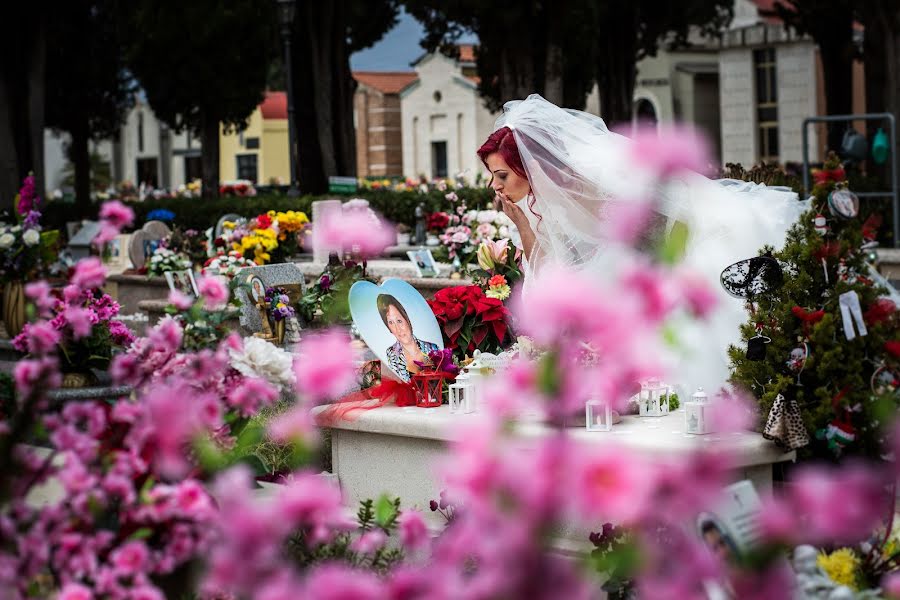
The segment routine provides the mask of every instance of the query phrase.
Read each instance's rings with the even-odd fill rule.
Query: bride
[[[554,265],[589,273],[601,280],[615,274],[625,259],[603,226],[609,216],[625,203],[654,197],[653,216],[638,245],[651,242],[667,234],[678,221],[689,231],[682,263],[702,276],[717,293],[719,302],[711,318],[701,324],[687,324],[679,329],[682,347],[689,350],[672,373],[689,395],[698,384],[714,390],[724,385],[728,377],[727,345],[740,343],[739,325],[747,319],[743,302],[728,296],[719,284],[719,273],[732,263],[757,255],[763,245],[782,247],[787,230],[809,206],[788,189],[731,180],[714,181],[694,172],[679,173],[676,178],[662,181],[636,167],[630,152],[632,140],[610,131],[601,118],[583,112],[559,108],[536,94],[523,101],[507,102],[493,132],[476,153],[490,172],[497,203],[518,229],[517,246],[523,250],[524,302],[542,269]]]

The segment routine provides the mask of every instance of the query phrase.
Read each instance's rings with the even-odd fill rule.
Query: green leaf
[[[241,457],[237,461],[238,464],[246,464],[253,470],[254,475],[264,475],[269,473],[270,471],[267,464],[256,454],[249,454]]]
[[[689,231],[687,225],[679,221],[676,221],[669,235],[665,237],[659,251],[659,257],[660,261],[666,264],[674,264],[678,262],[683,258],[686,248]]]
[[[130,535],[129,539],[135,540],[146,539],[153,535],[153,530],[150,528],[143,527],[145,528],[140,528]]]
[[[397,506],[395,501],[391,500],[386,494],[382,494],[375,503],[375,520],[378,525],[385,528],[389,527],[392,522],[397,518]]]

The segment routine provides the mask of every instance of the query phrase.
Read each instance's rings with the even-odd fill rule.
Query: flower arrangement
[[[0,223],[0,281],[5,282],[36,280],[43,270],[55,260],[53,249],[58,239],[58,231],[43,231],[40,223],[41,213],[37,210],[40,205],[40,199],[35,190],[34,176],[29,175],[24,181],[16,200],[16,224]]]
[[[27,323],[21,333],[12,340],[16,349],[31,356],[37,355],[53,347],[59,352],[62,371],[66,373],[84,373],[94,369],[103,370],[107,368],[111,360],[114,348],[128,348],[134,340],[134,335],[126,325],[115,318],[119,312],[119,305],[107,294],[99,292],[88,277],[83,277],[85,284],[71,286],[62,291],[46,291],[50,319],[42,323]],[[90,270],[102,270],[96,258],[78,263],[76,275],[87,275]]]
[[[466,210],[466,205],[462,204],[457,207],[457,214],[448,216],[449,224],[438,237],[447,254],[449,259],[459,259],[463,265],[471,263],[478,249],[483,242],[487,241],[491,242],[509,238],[514,227],[511,221],[502,211],[492,210]]]
[[[265,301],[268,308],[268,312],[272,319],[277,322],[295,316],[296,312],[290,304],[290,300],[285,289],[277,287],[273,287],[265,289]]]
[[[241,252],[234,250],[226,252],[220,252],[216,255],[207,259],[203,265],[202,274],[207,275],[220,275],[225,277],[229,280],[233,279],[241,269],[257,265],[254,261],[244,258]]]
[[[302,249],[309,232],[309,220],[306,214],[300,211],[277,212],[273,210],[258,215],[248,221],[242,219],[235,222],[224,222],[222,236],[212,241],[212,247],[219,249],[232,248],[259,265],[269,262],[282,262]]]
[[[508,238],[495,241],[485,240],[479,245],[476,255],[478,269],[470,269],[470,274],[475,282],[484,289],[487,296],[505,301],[511,296],[511,289],[522,277],[519,262],[522,253],[517,249],[510,248]]]
[[[346,324],[352,321],[349,308],[349,289],[356,281],[369,280],[362,265],[353,261],[341,262],[335,255],[313,285],[309,286],[299,303],[300,315],[307,324],[317,323],[328,324]]]
[[[446,346],[454,351],[454,356],[460,361],[477,349],[486,352],[497,353],[501,351],[509,333],[507,321],[509,312],[500,299],[485,296],[484,290],[478,285],[448,287],[438,291],[428,303],[436,317],[441,328]]]
[[[221,184],[219,190],[221,196],[227,196],[250,197],[256,196],[257,192],[252,182],[248,180],[233,180],[231,181],[226,181]]]
[[[193,261],[183,252],[172,250],[161,243],[154,251],[146,265],[147,272],[148,276],[161,276],[165,273],[171,271],[180,271],[192,269]]]
[[[450,216],[447,212],[434,212],[427,215],[426,222],[426,228],[429,232],[438,233],[442,232],[450,224]]]

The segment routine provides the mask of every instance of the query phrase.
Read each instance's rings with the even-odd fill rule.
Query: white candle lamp
[[[639,411],[639,417],[659,417],[667,415],[669,412],[671,388],[654,379],[642,383],[638,399]]]
[[[455,382],[448,386],[449,394],[449,403],[450,413],[455,414],[466,414],[474,412],[476,407],[475,405],[474,390],[470,377],[464,373],[460,373],[457,377]]]
[[[691,397],[689,401],[685,403],[685,429],[686,433],[699,435],[712,433],[712,429],[709,419],[708,411],[710,407],[709,399],[701,386]]]
[[[612,427],[612,412],[609,403],[595,398],[586,401],[585,409],[586,427],[587,431],[610,431]]]

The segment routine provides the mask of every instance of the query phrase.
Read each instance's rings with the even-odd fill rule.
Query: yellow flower
[[[222,225],[224,230],[225,229],[234,229],[235,227],[235,223],[230,221],[224,221]]]
[[[817,560],[818,564],[834,582],[848,587],[855,591],[859,591],[858,577],[859,573],[860,560],[854,551],[849,548],[841,548],[827,555],[823,553],[819,554]]]

